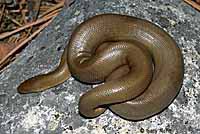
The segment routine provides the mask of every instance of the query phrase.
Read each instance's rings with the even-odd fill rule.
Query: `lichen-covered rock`
[[[182,134],[200,134],[200,54],[199,50],[200,46],[200,13],[180,0],[173,1],[159,0],[111,0],[107,1],[103,0],[78,0],[69,8],[64,8],[61,12],[47,28],[24,49],[14,62],[7,67],[0,75],[0,134],[48,134],[52,133],[65,134],[69,134],[73,133],[78,134],[111,134],[115,133],[124,134],[134,134],[138,133],[151,134],[169,134],[173,133]],[[67,44],[70,35],[75,27],[89,17],[103,13],[117,13],[129,15],[149,20],[166,30],[176,41],[182,50],[185,64],[185,76],[182,88],[179,94],[172,104],[168,108],[158,115],[146,120],[138,122],[127,121],[122,119],[108,111],[99,117],[94,119],[85,119],[78,114],[78,103],[80,96],[91,87],[83,84],[82,84],[71,78],[62,84],[41,93],[28,94],[22,95],[17,92],[16,88],[22,81],[38,74],[46,73],[54,69],[58,64],[59,60],[64,48]]]

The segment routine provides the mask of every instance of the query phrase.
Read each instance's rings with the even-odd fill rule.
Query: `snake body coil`
[[[95,83],[106,82],[99,86],[98,86],[81,96],[79,104],[79,110],[81,114],[87,117],[95,117],[103,113],[107,107],[120,116],[129,120],[139,120],[147,118],[160,112],[170,104],[180,90],[183,78],[183,60],[180,50],[173,39],[164,31],[155,25],[145,20],[123,15],[111,14],[103,14],[91,18],[78,26],[73,33],[61,59],[61,63],[57,69],[51,73],[34,77],[24,82],[18,87],[18,91],[22,93],[37,92],[61,83],[69,77],[68,67],[71,74],[78,80],[88,83]]]

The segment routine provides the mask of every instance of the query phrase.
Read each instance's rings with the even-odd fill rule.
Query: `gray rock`
[[[173,1],[157,0],[158,1],[150,0],[97,0],[93,1],[85,0],[78,0],[69,8],[64,8],[51,24],[21,52],[14,62],[9,65],[0,75],[0,134],[48,134],[52,133],[67,134],[75,133],[76,134],[86,134],[90,133],[111,134],[115,133],[124,134],[140,133],[151,134],[157,133],[162,134],[178,133],[183,134],[200,134],[200,68],[199,40],[200,30],[200,13],[180,0]],[[185,77],[182,88],[179,94],[172,104],[168,108],[158,115],[140,122],[133,122],[124,120],[107,110],[103,115],[94,119],[85,119],[78,114],[78,101],[81,95],[90,88],[90,86],[82,84],[72,78],[59,85],[41,93],[30,94],[22,95],[17,92],[16,88],[21,82],[35,75],[48,72],[54,69],[58,65],[60,57],[74,28],[89,17],[102,13],[117,13],[129,15],[149,20],[166,30],[176,41],[182,50],[184,56],[185,68]]]

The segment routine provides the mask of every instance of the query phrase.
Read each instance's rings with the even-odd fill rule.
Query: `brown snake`
[[[103,84],[98,86],[82,95],[79,104],[79,112],[86,117],[95,117],[101,114],[108,108],[116,114],[128,120],[141,120],[152,116],[160,112],[164,109],[171,103],[178,93],[182,85],[184,68],[182,55],[180,50],[174,40],[163,30],[157,26],[146,20],[124,15],[110,14],[104,14],[102,15],[98,15],[89,19],[78,26],[73,33],[69,42],[62,56],[60,64],[55,70],[47,74],[40,75],[32,78],[24,82],[18,87],[18,92],[23,93],[38,92],[61,83],[68,79],[71,73],[74,78],[86,83],[95,83],[106,82]]]

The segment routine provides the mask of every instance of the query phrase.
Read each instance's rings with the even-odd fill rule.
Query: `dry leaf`
[[[12,50],[17,46],[13,43],[11,45],[10,43],[0,42],[0,61]]]

